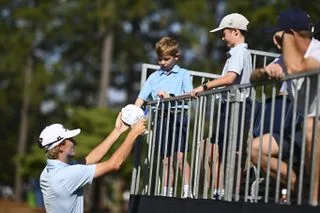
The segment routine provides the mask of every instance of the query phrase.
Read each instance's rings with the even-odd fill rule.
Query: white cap
[[[241,30],[247,31],[247,26],[249,23],[249,22],[246,17],[238,13],[231,13],[233,14],[226,15],[221,21],[218,28],[216,28],[210,31],[211,32],[216,32],[222,30],[226,28],[240,29]]]
[[[122,114],[121,119],[122,117],[123,122],[131,126],[133,125],[140,120],[144,118],[144,114],[143,110],[139,107],[133,104],[130,104],[121,109]]]
[[[70,130],[64,127],[63,125],[59,124],[53,124],[46,127],[42,131],[39,137],[39,143],[41,147],[47,149],[45,150],[49,150],[53,148],[58,145],[66,139],[74,137],[80,133],[82,131],[78,128],[79,129]]]

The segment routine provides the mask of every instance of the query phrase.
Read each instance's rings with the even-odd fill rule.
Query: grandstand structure
[[[305,119],[307,115],[306,105],[300,106],[301,101],[308,103],[310,98],[317,98],[317,110],[319,109],[320,85],[320,69],[307,72],[285,76],[281,82],[267,81],[251,84],[235,85],[202,92],[197,98],[193,98],[189,95],[185,95],[157,101],[149,101],[146,106],[148,113],[148,134],[136,144],[130,192],[131,194],[129,212],[223,212],[285,211],[296,212],[307,211],[312,212],[320,209],[313,204],[311,191],[314,187],[314,162],[311,166],[311,173],[307,174],[305,170],[306,156],[306,127]],[[185,172],[185,166],[180,173],[176,159],[171,160],[168,175],[173,177],[173,193],[171,197],[163,193],[165,173],[163,167],[161,148],[156,136],[158,131],[169,127],[165,121],[167,119],[176,122],[183,116],[187,117],[187,136],[185,141],[179,140],[179,145],[185,143],[184,159],[182,165],[190,164],[190,197],[183,198],[183,183]],[[261,150],[259,150],[259,159],[257,163],[252,163],[252,142],[254,138],[259,138],[262,142],[262,136],[266,133],[272,135],[276,133],[280,135],[280,149],[278,158],[288,164],[287,177],[280,177],[280,163],[275,175],[270,169],[272,162],[271,153],[268,157],[265,170],[262,169]],[[292,99],[286,93],[279,95],[279,88],[285,81],[288,86],[291,80],[299,79],[306,82],[305,96],[298,96]],[[274,60],[278,54],[254,50],[250,50],[252,56],[253,68],[263,67]],[[218,75],[190,70],[194,86],[199,85],[207,80],[214,79],[220,76]],[[160,66],[150,64],[142,64],[141,86],[150,74]],[[246,99],[243,95],[245,91],[250,91],[251,109],[248,122],[245,118]],[[310,97],[310,83],[313,79],[318,82],[316,97]],[[173,125],[172,133],[182,133],[182,125]],[[285,205],[281,205],[281,193],[285,188],[287,192]],[[166,147],[169,139],[168,134],[161,136]],[[225,117],[221,117],[222,104],[227,108]],[[315,142],[318,136],[316,129],[312,147],[318,146]],[[174,156],[174,146],[170,149],[164,151]],[[222,196],[216,196],[217,189],[225,191]],[[291,183],[292,179],[296,179],[295,189]],[[219,136],[218,132],[224,132],[223,137]],[[315,159],[316,153],[311,156]],[[298,88],[294,88],[298,94]]]

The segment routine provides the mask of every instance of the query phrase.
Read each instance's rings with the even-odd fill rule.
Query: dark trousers
[[[228,118],[227,115],[227,103],[222,101],[221,106],[220,121],[218,133],[218,137],[217,143],[218,143],[220,150],[223,146],[223,141],[225,141],[228,143],[230,132],[232,128],[231,123],[232,109],[231,105],[233,104],[229,102]],[[244,127],[243,131],[245,131],[249,129],[250,120],[252,107],[252,103],[251,99],[247,98],[246,100],[244,118]],[[237,137],[237,150],[239,147],[240,135],[241,131],[240,126],[241,128],[242,115],[242,111],[244,103],[240,101],[239,106],[239,111],[236,111],[236,113],[232,115],[238,117],[238,120],[236,128],[238,128],[237,134],[236,139]],[[211,143],[216,143],[216,135],[217,133],[215,133],[211,139]],[[225,132],[225,125],[227,125],[226,131],[228,132]],[[216,132],[216,127],[213,131],[214,132]],[[223,136],[226,135],[226,138]]]
[[[274,105],[273,128],[272,133],[273,131],[273,137],[279,146],[280,142],[281,119],[284,115],[283,135],[283,158],[287,158],[289,155],[291,139],[291,133],[292,127],[293,117],[296,116],[295,127],[295,136],[294,147],[295,147],[294,151],[295,155],[299,156],[301,147],[302,137],[302,132],[303,116],[298,112],[294,116],[293,109],[293,103],[290,99],[286,98],[286,105],[285,110],[282,116],[282,108],[284,103],[283,100],[283,96],[277,96],[275,99]],[[261,121],[262,109],[262,104],[257,102],[256,106],[256,110],[257,108],[255,119],[253,131],[253,137],[259,137],[262,129],[262,134],[266,134],[270,133],[271,116],[272,106],[272,99],[268,98],[265,103],[264,120],[263,124]]]
[[[162,157],[167,156],[165,157],[171,156],[173,150],[173,153],[179,152],[183,152],[185,151],[186,143],[187,118],[186,113],[187,115],[187,110],[184,111],[184,116],[182,117],[181,112],[178,112],[177,115],[176,122],[174,122],[175,118],[174,120],[175,115],[173,112],[168,114],[164,114],[162,123],[161,121],[161,117],[158,118],[156,122],[157,122],[156,135],[156,142],[155,140],[156,147],[161,149],[161,153]],[[180,128],[182,128],[181,133],[180,132]],[[162,124],[162,130],[161,127],[161,122]],[[181,123],[181,118],[182,118],[182,122]],[[180,142],[180,146],[179,148],[179,144]]]

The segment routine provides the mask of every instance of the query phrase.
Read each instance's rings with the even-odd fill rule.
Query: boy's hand
[[[167,93],[163,91],[159,91],[158,94],[159,97],[162,98],[170,98],[170,95]]]
[[[199,93],[204,91],[204,89],[202,85],[200,86],[199,86],[195,88],[191,91],[191,95],[192,97],[196,97],[198,94]]]
[[[137,107],[142,107],[143,106],[145,101],[141,98],[138,97],[135,102],[135,105],[139,106]]]
[[[115,123],[115,130],[119,132],[121,134],[126,131],[129,127],[129,126],[125,124],[122,120],[121,115],[122,117],[122,115],[121,111],[118,115],[118,116]]]
[[[135,124],[132,126],[132,128],[131,132],[133,132],[137,134],[138,135],[140,135],[146,132],[147,131],[146,128],[146,119],[142,119],[140,120]]]

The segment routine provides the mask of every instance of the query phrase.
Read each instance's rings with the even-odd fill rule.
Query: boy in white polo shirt
[[[228,86],[236,84],[244,84],[249,83],[250,76],[252,71],[252,67],[251,56],[248,50],[248,46],[245,42],[245,36],[247,32],[247,26],[250,22],[242,15],[235,12],[224,17],[221,21],[218,27],[209,32],[222,32],[222,39],[230,49],[227,54],[228,58],[224,66],[221,77],[215,79],[193,89],[191,95],[195,96],[199,93],[209,89]],[[226,120],[226,97],[222,96],[222,101],[219,134],[219,138],[218,142],[220,149],[222,146],[224,131],[224,123]],[[241,98],[240,109],[243,102],[246,101],[246,111],[245,118],[247,123],[249,120],[251,109],[251,102],[248,97],[250,93],[247,89],[241,92]],[[219,198],[223,197],[224,191],[224,186],[223,179],[218,181],[215,174],[215,185],[220,181],[218,190],[217,186],[212,186],[214,190],[213,194],[215,197],[218,193]],[[211,155],[213,152],[213,147],[214,139],[213,137],[211,148]],[[240,115],[239,122],[241,119]]]

